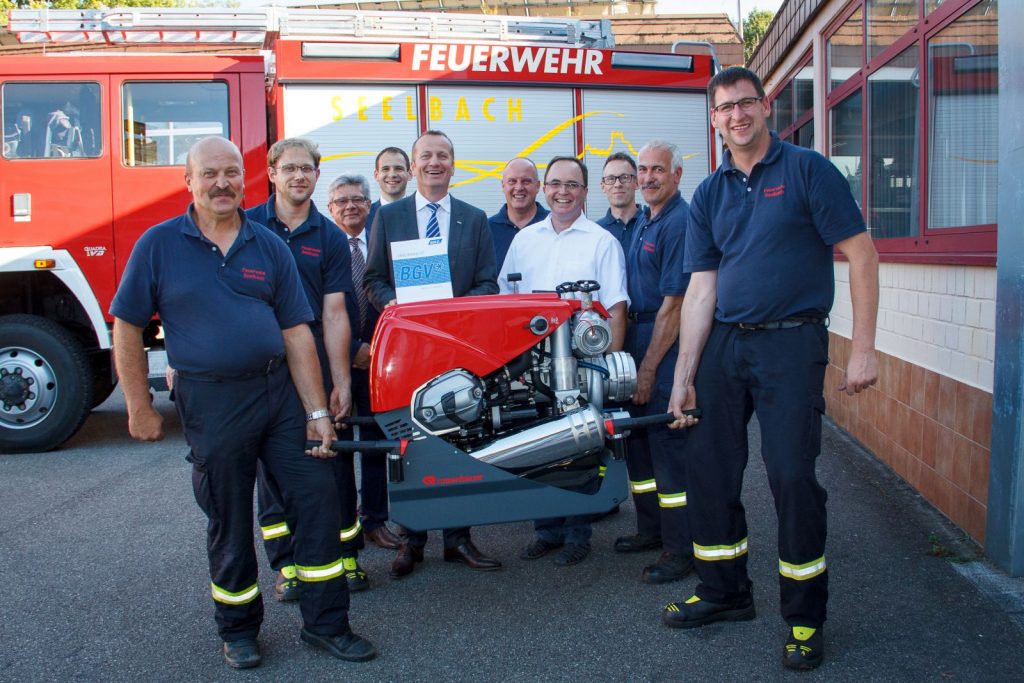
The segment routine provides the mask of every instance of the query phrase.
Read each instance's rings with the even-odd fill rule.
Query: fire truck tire
[[[92,409],[94,392],[93,371],[87,355],[78,339],[58,324],[37,316],[19,314],[0,317],[0,452],[41,452],[54,449],[73,435],[80,427]]]
[[[112,357],[110,351],[90,355],[93,381],[93,392],[92,409],[97,408],[107,400],[116,388],[118,381],[112,374],[111,369]]]

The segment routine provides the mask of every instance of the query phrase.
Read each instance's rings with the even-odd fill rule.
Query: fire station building
[[[1015,576],[1024,573],[1024,457],[1021,450],[1021,237],[1017,228],[1022,209],[1021,131],[1012,131],[1021,107],[1022,28],[1024,4],[995,0],[788,0],[780,9],[749,65],[762,77],[773,105],[774,127],[783,139],[821,151],[846,175],[879,252],[881,293],[878,319],[879,383],[865,395],[850,397],[836,390],[849,352],[852,321],[846,264],[836,260],[837,295],[831,322],[831,362],[826,381],[828,415],[985,548],[991,559]]]

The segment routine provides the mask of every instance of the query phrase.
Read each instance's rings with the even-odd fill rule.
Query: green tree
[[[749,61],[756,48],[764,36],[776,13],[769,10],[759,9],[751,10],[743,22],[743,30],[744,50],[745,60]]]

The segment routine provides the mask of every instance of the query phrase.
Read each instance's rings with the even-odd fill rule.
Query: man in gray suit
[[[410,169],[417,185],[416,194],[383,206],[376,213],[371,231],[367,267],[363,282],[369,300],[379,311],[396,302],[390,246],[392,242],[438,237],[446,239],[453,296],[498,294],[496,261],[486,214],[481,210],[448,195],[450,181],[454,174],[454,147],[449,137],[442,132],[430,130],[420,136],[413,145]],[[475,570],[495,570],[501,567],[500,562],[483,554],[472,542],[469,528],[444,529],[444,561],[461,562]],[[402,529],[402,546],[390,569],[392,578],[400,578],[410,574],[422,559],[427,533]]]

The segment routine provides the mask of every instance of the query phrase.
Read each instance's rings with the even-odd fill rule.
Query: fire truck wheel
[[[72,436],[83,423],[93,404],[93,374],[89,360],[80,343],[71,333],[50,320],[30,315],[0,316],[0,452],[42,452],[55,448]]]
[[[93,381],[93,397],[91,409],[95,409],[107,400],[113,392],[118,383],[111,371],[112,357],[111,352],[107,350],[90,355]]]

